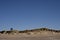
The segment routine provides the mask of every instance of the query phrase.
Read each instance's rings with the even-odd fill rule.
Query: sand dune
[[[2,35],[0,32],[0,40],[60,40],[60,31],[56,32],[58,31],[48,31],[44,29],[43,31],[41,30],[33,30],[35,31],[31,30],[26,32],[27,31],[19,32],[21,33],[17,32],[16,34],[15,30],[13,33],[8,32],[10,33],[5,33],[5,31]]]
[[[21,34],[13,34],[15,35],[11,34],[0,34],[0,40],[60,40],[60,33],[56,33],[52,34],[50,31],[50,33],[48,32],[44,33],[46,32],[39,32],[41,33],[33,34],[35,33],[31,34],[23,33],[24,34],[19,33]]]

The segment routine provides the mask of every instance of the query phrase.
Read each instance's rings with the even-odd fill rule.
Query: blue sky
[[[60,0],[0,0],[0,30],[9,30],[11,27],[18,30],[22,30],[29,29],[38,28],[45,27],[55,29],[60,29]]]

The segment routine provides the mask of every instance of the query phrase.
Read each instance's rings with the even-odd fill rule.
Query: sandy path
[[[50,36],[46,36],[40,37],[42,36],[38,37],[39,36],[34,37],[28,36],[30,37],[26,37],[14,36],[6,36],[8,35],[2,36],[0,34],[0,40],[60,40],[60,35],[56,35]]]
[[[56,38],[50,37],[24,37],[16,38],[18,37],[14,38],[0,38],[0,40],[60,40],[60,38]]]

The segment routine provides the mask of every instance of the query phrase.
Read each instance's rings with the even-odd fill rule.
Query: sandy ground
[[[31,34],[33,35],[21,34],[15,34],[17,35],[9,34],[0,34],[0,40],[60,40],[60,33],[58,34],[59,33],[55,34],[51,34],[53,35],[47,34],[48,35],[44,34],[39,34],[37,35],[33,34],[35,35]]]

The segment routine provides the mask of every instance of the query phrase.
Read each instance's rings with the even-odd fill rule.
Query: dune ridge
[[[2,30],[4,31],[0,31],[0,34],[24,34],[24,33],[29,35],[32,34],[41,34],[46,33],[44,34],[48,33],[46,34],[53,33],[60,33],[60,30],[56,30],[45,28],[40,28],[38,29],[26,30],[23,31],[15,30],[12,29],[8,31]]]
[[[40,28],[38,29],[27,30],[21,31],[16,30],[4,31],[0,31],[0,40],[60,40],[60,30],[54,30],[46,28]]]

